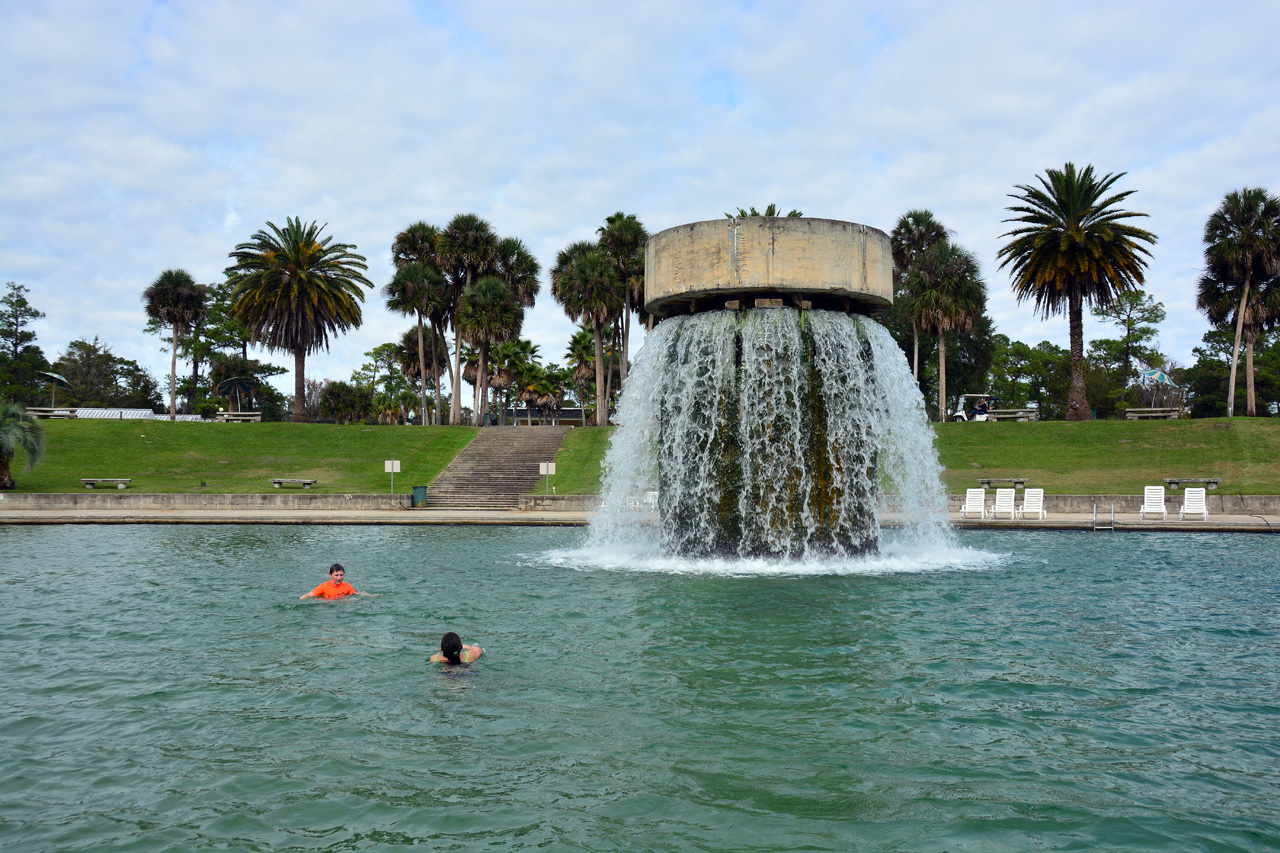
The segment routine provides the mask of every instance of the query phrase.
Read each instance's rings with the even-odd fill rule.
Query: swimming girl
[[[441,651],[431,656],[430,661],[454,664],[470,663],[478,659],[483,653],[483,649],[477,645],[463,645],[457,633],[451,631],[444,635],[441,642]]]

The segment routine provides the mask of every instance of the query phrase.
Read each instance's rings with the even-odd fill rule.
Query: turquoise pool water
[[[0,629],[0,842],[6,850],[372,850],[420,843],[425,849],[672,850],[1273,850],[1280,842],[1280,539],[1259,536],[966,532],[949,549],[900,548],[872,561],[792,566],[626,559],[578,551],[586,531],[573,529],[154,526],[0,527],[0,546],[8,555]],[[487,648],[481,662],[460,676],[425,662],[448,628]],[[348,580],[378,597],[324,603],[298,601],[336,560],[348,566]]]

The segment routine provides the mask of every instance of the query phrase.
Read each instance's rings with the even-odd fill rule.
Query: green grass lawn
[[[390,492],[390,478],[383,470],[383,460],[400,459],[395,492],[407,494],[413,485],[428,485],[476,432],[470,427],[343,426],[287,423],[223,424],[156,421],[42,420],[46,433],[46,459],[32,472],[23,472],[24,454],[14,459],[13,472],[18,492],[81,492],[80,477],[132,477],[134,491],[176,493],[271,493],[270,477],[317,478],[316,492],[366,494]],[[947,491],[960,494],[980,477],[1028,477],[1051,494],[1140,494],[1143,486],[1159,484],[1164,477],[1221,476],[1223,491],[1250,494],[1280,494],[1280,419],[1233,419],[1143,421],[948,423],[935,425]],[[549,481],[558,494],[593,494],[599,492],[602,460],[613,429],[588,427],[571,430],[556,458],[557,474]]]
[[[314,492],[344,494],[390,493],[391,477],[384,472],[384,460],[401,460],[401,471],[395,478],[395,493],[408,494],[414,485],[428,485],[475,433],[474,427],[347,426],[280,423],[232,424],[164,421],[44,420],[46,451],[44,460],[31,472],[22,471],[26,456],[20,453],[12,463],[17,492],[83,492],[82,477],[131,478],[130,490],[154,493],[255,493],[275,491],[269,477],[316,478]]]
[[[950,494],[977,486],[977,477],[1030,477],[1032,486],[1043,487],[1049,494],[1141,494],[1143,485],[1159,485],[1165,477],[1220,477],[1222,491],[1249,494],[1280,494],[1280,419],[1225,419],[1063,422],[1000,422],[935,424],[939,456],[945,468],[944,481]]]
[[[550,486],[556,489],[556,494],[569,495],[599,494],[602,472],[602,462],[615,427],[574,428],[569,432],[555,460],[557,474],[550,478]]]

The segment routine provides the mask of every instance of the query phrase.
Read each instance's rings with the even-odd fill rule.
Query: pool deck
[[[549,511],[460,509],[442,510],[420,509],[409,510],[153,509],[103,509],[75,508],[0,510],[0,524],[228,524],[425,525],[584,526],[594,513],[566,511]],[[1238,532],[1280,534],[1280,515],[1216,514],[1207,521],[1179,521],[1176,511],[1165,521],[1139,518],[1138,513],[1116,513],[1115,531]],[[954,527],[968,529],[1094,530],[1093,516],[1087,513],[1056,513],[1045,519],[963,519],[955,512],[949,514]],[[1099,523],[1111,525],[1109,512]],[[892,514],[884,520],[893,526]]]

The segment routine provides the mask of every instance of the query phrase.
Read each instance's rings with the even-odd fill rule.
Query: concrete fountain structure
[[[930,527],[945,524],[945,499],[923,405],[900,350],[884,329],[867,317],[892,305],[891,246],[885,232],[855,223],[824,219],[753,217],[691,223],[655,233],[648,241],[645,306],[655,322],[631,372],[616,419],[621,426],[606,457],[605,506],[593,527],[593,536],[625,541],[644,512],[629,511],[637,494],[655,494],[662,551],[685,556],[800,558],[855,555],[878,549],[886,483],[893,491],[897,515]]]

